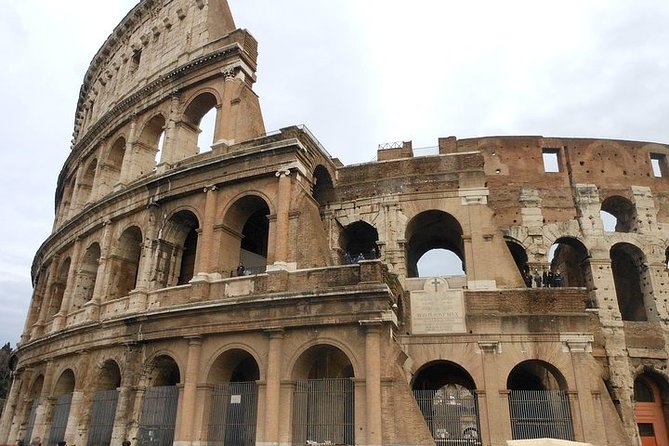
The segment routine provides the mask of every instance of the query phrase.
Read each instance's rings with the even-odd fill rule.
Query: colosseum
[[[541,137],[438,138],[438,154],[416,157],[410,141],[380,147],[375,162],[346,166],[330,155],[304,125],[267,133],[254,87],[258,44],[246,29],[237,29],[226,0],[143,0],[127,14],[96,54],[85,75],[76,110],[73,145],[57,182],[54,230],[35,255],[32,271],[34,294],[13,364],[13,383],[0,422],[0,444],[87,445],[198,446],[379,445],[498,446],[514,444],[668,445],[669,375],[667,371],[669,324],[669,145],[645,142]],[[451,253],[459,272],[421,274],[423,255],[434,251]],[[203,116],[215,115],[213,145],[198,142]]]

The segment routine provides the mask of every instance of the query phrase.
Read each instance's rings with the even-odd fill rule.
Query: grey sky
[[[238,27],[249,29],[259,42],[258,91],[268,131],[304,122],[331,153],[346,164],[373,161],[378,143],[412,139],[415,147],[435,146],[439,136],[530,135],[599,137],[669,142],[669,49],[669,2],[604,0],[547,2],[535,1],[484,1],[450,2],[439,0],[229,0]],[[0,255],[0,343],[18,341],[31,295],[29,269],[35,251],[51,230],[56,179],[69,150],[75,106],[80,85],[91,58],[122,17],[136,4],[136,0],[59,0],[6,0],[0,19],[0,53],[4,61],[0,84],[3,174],[0,178],[0,193],[5,204],[0,228],[5,236]]]

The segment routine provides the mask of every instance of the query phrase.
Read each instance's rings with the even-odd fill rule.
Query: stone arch
[[[150,444],[158,440],[161,444],[172,444],[174,440],[174,434],[179,396],[179,385],[182,381],[179,366],[173,357],[164,353],[158,353],[148,361],[143,374],[142,380],[146,387],[144,395],[137,436],[139,444]]]
[[[257,382],[260,378],[260,369],[254,356],[245,349],[235,348],[230,348],[218,355],[209,370],[206,382],[212,387],[208,398],[211,409],[207,428],[208,438],[210,442],[225,444],[236,444],[243,438],[242,444],[254,444],[258,404],[258,389]]]
[[[80,309],[93,298],[93,294],[97,278],[98,269],[101,255],[101,250],[98,243],[94,241],[86,250],[80,264],[76,279],[76,284],[72,301],[72,311],[76,311]]]
[[[143,241],[141,229],[137,226],[131,226],[124,230],[118,240],[116,249],[110,260],[110,269],[111,281],[110,298],[114,299],[126,296],[135,289],[138,283],[138,277]]]
[[[83,414],[83,421],[84,425],[88,424],[88,444],[101,445],[110,444],[113,430],[113,416],[110,421],[110,414],[115,414],[118,402],[119,390],[121,383],[121,372],[118,364],[115,360],[109,359],[99,363],[95,375],[95,381],[94,385],[95,391],[93,395],[91,411]]]
[[[194,276],[198,242],[199,220],[196,214],[190,210],[184,209],[174,212],[161,229],[158,240],[156,269],[154,276],[158,287],[163,287],[187,284]]]
[[[166,124],[166,117],[161,113],[157,113],[147,120],[143,126],[136,143],[137,149],[134,154],[133,165],[137,177],[153,172],[157,164],[162,163],[162,145],[164,141],[164,135]]]
[[[549,265],[548,270],[555,276],[560,275],[559,284],[556,286],[571,287],[585,287],[591,290],[594,288],[590,263],[590,256],[588,250],[581,240],[575,237],[569,236],[561,236],[553,242],[554,249],[549,250]]]
[[[412,385],[413,394],[433,437],[437,441],[449,439],[465,444],[473,440],[480,440],[480,426],[475,382],[471,375],[461,366],[451,361],[439,360],[425,364],[416,372]]]
[[[632,321],[639,321],[656,320],[657,316],[653,298],[650,274],[645,255],[640,248],[629,243],[617,243],[611,247],[610,253],[612,273],[620,312],[623,320]]]
[[[301,353],[294,364],[291,372],[295,383],[293,394],[293,444],[302,444],[309,440],[321,443],[328,441],[334,444],[355,444],[355,393],[353,379],[354,375],[353,364],[345,352],[331,344],[319,343],[307,348]]]
[[[424,254],[432,250],[439,249],[449,251],[457,256],[462,266],[462,272],[466,271],[466,267],[462,226],[453,215],[439,210],[429,210],[420,213],[412,218],[407,224],[405,232],[407,273],[408,277],[419,277],[418,262]]]
[[[613,195],[608,197],[602,202],[601,211],[613,216],[616,220],[615,228],[615,232],[622,232],[624,233],[637,231],[637,215],[636,206],[627,198],[617,195]]]
[[[123,163],[126,155],[126,145],[127,145],[125,137],[119,136],[110,147],[106,157],[101,167],[100,174],[100,195],[102,196],[112,192],[114,188],[117,184],[121,183]]]
[[[214,142],[215,134],[215,128],[218,121],[218,112],[221,102],[217,91],[211,89],[207,89],[202,91],[197,92],[193,98],[189,101],[183,113],[183,123],[177,125],[177,131],[180,136],[179,140],[188,154],[195,154],[207,151]],[[214,129],[211,130],[212,141],[200,141],[203,130],[206,130],[202,128],[203,119],[211,113],[214,113]],[[202,146],[206,143],[206,148]]]
[[[91,202],[94,198],[93,191],[98,162],[97,158],[94,158],[85,165],[83,174],[76,183],[77,197],[77,209],[81,209]]]
[[[256,273],[264,271],[268,262],[269,248],[269,216],[271,212],[269,202],[260,195],[251,192],[235,199],[225,212],[223,220],[224,225],[228,230],[224,232],[222,237],[221,254],[222,267],[224,271],[235,271],[241,263],[247,273]]]
[[[320,164],[315,167],[313,174],[313,184],[312,195],[319,204],[321,206],[325,206],[335,198],[335,192],[332,177],[326,167]]]
[[[70,415],[70,410],[72,402],[73,393],[75,389],[76,383],[75,375],[72,369],[66,368],[60,375],[53,388],[52,396],[56,398],[50,423],[50,431],[48,437],[49,441],[49,445],[57,444],[65,440],[65,435]]]
[[[71,212],[74,206],[73,199],[75,186],[76,172],[73,176],[66,180],[63,187],[63,191],[62,196],[60,201],[59,212],[59,222],[61,223],[68,219]]]
[[[51,296],[47,315],[49,317],[53,317],[59,312],[67,285],[67,281],[71,264],[71,260],[68,256],[60,265],[56,278],[52,285]]]
[[[567,381],[562,373],[553,365],[547,362],[539,360],[526,360],[516,365],[509,373],[506,386],[509,392],[509,407],[510,411],[512,436],[513,440],[544,438],[553,438],[574,441],[574,432],[569,399]]]
[[[33,381],[29,388],[21,419],[25,421],[26,428],[23,434],[24,444],[28,444],[33,438],[32,434],[35,424],[37,409],[40,403],[40,397],[43,391],[44,381],[44,376],[40,373]]]
[[[345,263],[351,263],[361,259],[365,259],[369,260],[378,258],[379,255],[377,243],[379,239],[379,235],[377,229],[370,224],[362,220],[359,220],[351,223],[342,229],[339,239],[341,245],[341,249],[344,253],[344,259]]]

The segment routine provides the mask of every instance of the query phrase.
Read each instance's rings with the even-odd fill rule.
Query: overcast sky
[[[295,124],[306,124],[331,154],[347,164],[372,161],[379,143],[413,139],[414,147],[435,146],[439,136],[537,135],[599,137],[669,142],[669,3],[665,0],[622,1],[616,0],[541,1],[349,0],[229,0],[238,27],[249,29],[259,42],[258,92],[268,131]],[[0,343],[18,341],[31,297],[30,267],[35,251],[52,230],[56,178],[69,151],[77,93],[90,60],[118,22],[138,2],[134,0],[5,0],[0,18],[0,55],[4,61],[0,76],[2,172],[0,186],[4,208],[0,224],[4,240],[0,249]]]

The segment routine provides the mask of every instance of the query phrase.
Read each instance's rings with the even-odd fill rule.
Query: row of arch
[[[108,147],[98,146],[91,155],[66,178],[57,214],[57,221],[61,223],[81,210],[88,205],[142,176],[154,172],[161,163],[173,163],[208,150],[214,141],[220,103],[219,94],[213,90],[199,93],[174,117],[168,112],[157,112],[142,122],[133,123],[126,134],[117,135]]]

